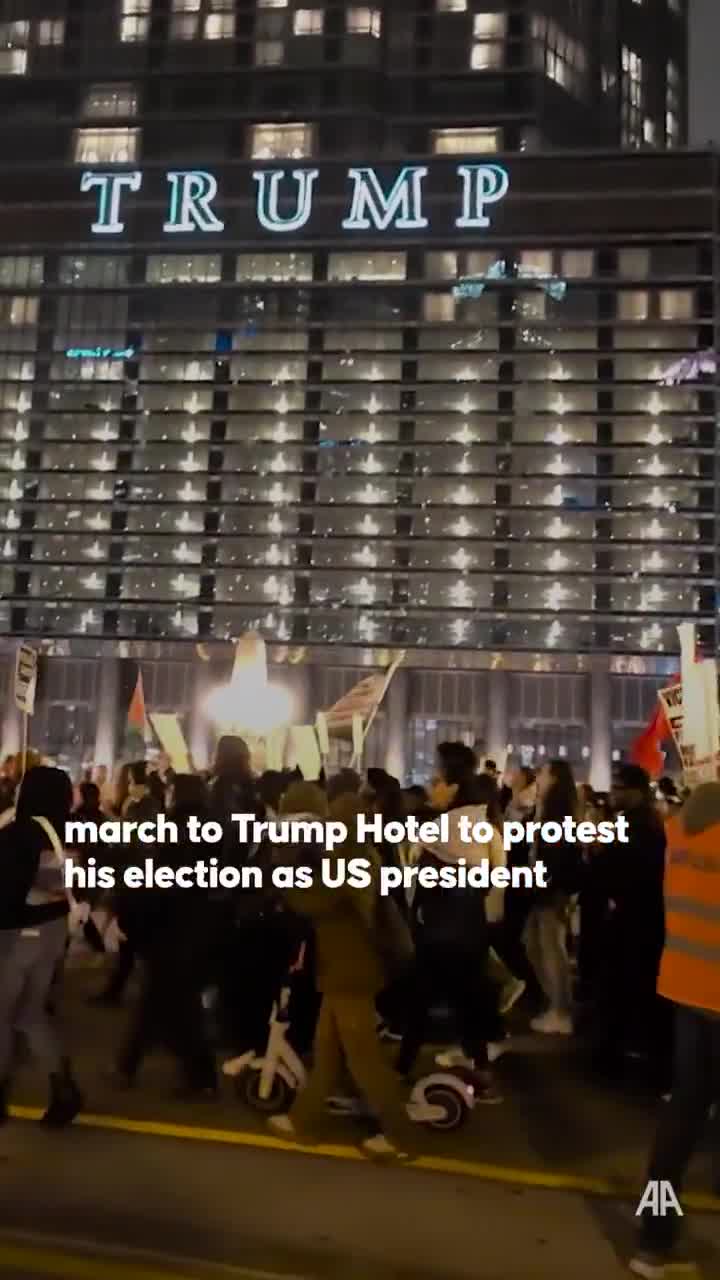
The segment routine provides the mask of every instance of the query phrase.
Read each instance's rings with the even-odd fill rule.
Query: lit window
[[[85,96],[82,112],[84,117],[111,118],[137,115],[138,105],[138,95],[137,90],[134,86],[126,84],[91,85]]]
[[[288,252],[276,254],[268,253],[242,254],[237,257],[236,280],[283,282],[288,281],[311,281],[313,277],[313,263],[312,254]]]
[[[283,63],[285,55],[285,49],[284,42],[280,40],[266,40],[256,42],[255,47],[255,65],[260,66],[275,66]]]
[[[233,39],[235,35],[235,13],[211,13],[205,18],[204,33],[205,38],[209,40]]]
[[[374,253],[354,252],[344,253],[330,253],[328,268],[328,279],[348,281],[358,280],[365,281],[406,280],[406,257],[405,253],[381,252]]]
[[[2,310],[0,314],[0,321],[12,327],[22,327],[37,325],[39,302],[38,298],[22,296],[13,297],[5,297],[2,301]]]
[[[689,290],[673,289],[671,290],[662,290],[659,295],[659,310],[661,319],[667,321],[680,321],[692,319],[694,314],[693,293]]]
[[[313,150],[313,127],[308,124],[257,124],[252,126],[251,139],[251,158],[263,159],[300,158],[311,155]]]
[[[125,255],[112,255],[95,254],[91,255],[70,255],[60,257],[58,277],[60,284],[81,288],[94,287],[115,287],[127,284],[129,258]]]
[[[496,152],[499,148],[500,131],[496,128],[475,127],[477,128],[451,128],[432,131],[432,149],[435,154],[463,154],[467,155]]]
[[[458,13],[467,11],[467,0],[436,0],[436,7],[438,12],[449,12]]]
[[[506,17],[504,13],[495,12],[493,13],[481,13],[474,15],[473,24],[473,36],[475,40],[501,40],[505,38],[506,24]]]
[[[79,129],[74,132],[74,158],[76,162],[89,164],[104,163],[126,164],[135,162],[138,158],[140,129],[107,128],[105,129]]]
[[[323,33],[324,27],[324,10],[320,9],[300,9],[295,12],[293,28],[295,35],[319,35]]]
[[[26,21],[0,23],[0,75],[20,75],[25,74],[27,67],[27,48],[30,32],[30,24]]]
[[[643,141],[649,145],[654,145],[656,138],[656,131],[655,122],[651,119],[647,117],[643,120]]]
[[[221,280],[221,258],[219,254],[207,254],[181,255],[148,255],[146,280],[151,283],[215,283]]]
[[[455,299],[452,294],[429,293],[425,295],[423,301],[423,318],[430,323],[447,323],[455,320]]]
[[[37,24],[37,31],[36,36],[38,44],[47,46],[62,45],[64,41],[65,31],[65,21],[61,19],[59,20],[40,20]]]
[[[173,0],[172,7],[172,14],[170,28],[170,39],[175,40],[192,40],[198,37],[199,32],[200,10],[200,0]]]
[[[594,265],[594,256],[592,250],[570,250],[563,252],[561,262],[561,272],[562,276],[570,279],[575,278],[588,278],[593,275]]]
[[[647,291],[641,290],[623,290],[618,295],[618,317],[623,320],[634,321],[642,321],[647,320],[649,312],[649,297]]]
[[[458,255],[453,250],[427,252],[425,256],[425,275],[428,279],[441,280],[456,279],[458,271]]]
[[[11,256],[6,257],[0,257],[0,286],[4,287],[41,285],[44,281],[43,257]]]
[[[381,33],[381,15],[380,10],[360,7],[350,7],[347,12],[346,19],[346,29],[349,34],[367,34],[379,39]]]
[[[476,42],[472,45],[470,63],[472,70],[496,69],[502,65],[503,46],[499,43]]]
[[[150,23],[151,0],[121,0],[120,40],[124,42],[136,42],[143,41],[148,38]]]
[[[288,0],[256,0],[257,6],[260,9],[279,9],[288,7]]]
[[[681,107],[682,101],[680,72],[677,64],[670,59],[666,64],[665,124],[666,144],[671,147],[676,145],[681,141],[680,134]]]

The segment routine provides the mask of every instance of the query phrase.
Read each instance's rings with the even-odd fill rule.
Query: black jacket
[[[413,933],[418,949],[439,949],[481,954],[487,950],[488,940],[485,906],[485,890],[470,888],[424,888],[418,884],[412,904]],[[440,869],[448,865],[426,850],[421,856],[419,865]]]
[[[47,835],[38,823],[31,821],[15,821],[0,830],[0,930],[16,930],[35,927],[48,922],[62,918],[68,914],[69,906],[66,898],[40,904],[28,905],[26,901],[35,880],[42,854],[52,847]]]

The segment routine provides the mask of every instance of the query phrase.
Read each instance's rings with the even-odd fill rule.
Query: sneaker
[[[663,1280],[672,1275],[699,1276],[698,1268],[693,1261],[685,1257],[681,1257],[674,1253],[660,1253],[649,1250],[639,1250],[630,1260],[628,1265],[630,1271],[646,1280]]]
[[[268,1117],[267,1121],[268,1127],[274,1131],[279,1136],[288,1139],[297,1138],[297,1132],[292,1119],[288,1114],[281,1114]]]
[[[499,999],[499,1012],[503,1015],[509,1012],[526,991],[526,983],[522,980],[512,977],[501,989]]]
[[[541,1033],[568,1036],[573,1035],[573,1024],[569,1015],[550,1009],[545,1013],[532,1019],[530,1025],[532,1030]]]
[[[385,1159],[406,1160],[410,1158],[408,1153],[401,1151],[382,1134],[377,1134],[363,1140],[361,1144],[362,1150],[372,1158],[379,1159]]]
[[[227,1076],[232,1077],[236,1077],[255,1059],[255,1054],[253,1050],[249,1050],[243,1054],[227,1060],[222,1064],[222,1073]]]

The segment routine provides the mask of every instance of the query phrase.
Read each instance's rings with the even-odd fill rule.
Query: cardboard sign
[[[178,715],[174,713],[152,713],[150,719],[154,730],[175,772],[184,774],[193,772],[188,749],[180,723]]]
[[[29,646],[23,645],[17,650],[16,659],[14,693],[16,707],[24,714],[30,716],[34,713],[37,678],[37,664],[38,658],[37,651]]]

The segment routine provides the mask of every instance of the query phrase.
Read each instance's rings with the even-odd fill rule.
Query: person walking
[[[524,939],[528,957],[548,1003],[546,1011],[531,1020],[531,1028],[538,1033],[571,1035],[573,1031],[571,974],[567,945],[571,896],[579,891],[581,876],[581,856],[579,847],[563,841],[550,844],[538,839],[533,850],[535,858],[546,864],[550,886],[531,909],[525,930]],[[556,759],[543,766],[537,777],[538,818],[544,823],[553,822],[562,823],[566,816],[577,818],[578,800],[572,770],[566,760]]]
[[[0,831],[0,1121],[6,1119],[16,1034],[23,1037],[34,1054],[46,1063],[49,1073],[49,1105],[43,1117],[46,1124],[59,1127],[70,1123],[80,1111],[83,1100],[58,1032],[51,994],[65,955],[71,900],[64,886],[63,834],[72,809],[73,789],[69,776],[60,769],[38,766],[27,772],[20,786],[14,820]]]
[[[648,1169],[648,1182],[668,1183],[679,1198],[688,1164],[706,1128],[710,1108],[720,1096],[720,783],[710,782],[700,785],[667,825],[667,854],[664,886],[665,938],[656,990],[673,1004],[675,1043],[671,1097],[663,1106]],[[630,1270],[648,1280],[662,1280],[670,1264],[682,1261],[677,1255],[679,1216],[673,1212],[657,1217],[648,1208],[640,1211],[640,1247],[630,1262]]]

